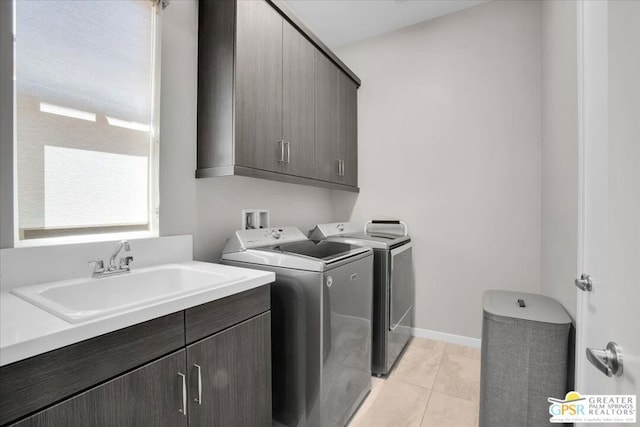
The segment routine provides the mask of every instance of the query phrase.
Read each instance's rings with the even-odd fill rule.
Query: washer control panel
[[[246,249],[273,245],[281,243],[285,243],[304,240],[308,239],[297,227],[270,227],[262,229],[241,230],[236,232],[236,237],[239,241],[241,246]]]

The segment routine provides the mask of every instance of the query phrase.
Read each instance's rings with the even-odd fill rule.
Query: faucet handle
[[[92,260],[87,264],[95,266],[94,267],[94,273],[101,273],[105,271],[104,265],[104,261],[102,260]]]
[[[129,270],[130,268],[130,263],[134,260],[133,256],[128,256],[120,259],[120,269],[125,270]]]

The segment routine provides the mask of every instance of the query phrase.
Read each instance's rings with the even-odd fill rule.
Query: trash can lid
[[[566,324],[571,323],[571,319],[566,311],[560,303],[554,299],[543,295],[520,292],[493,290],[487,290],[483,296],[483,310],[494,315],[541,322],[557,324]]]

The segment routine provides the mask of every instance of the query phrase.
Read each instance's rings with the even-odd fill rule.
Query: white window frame
[[[152,94],[152,114],[150,126],[148,176],[148,207],[149,229],[142,231],[108,232],[93,234],[77,234],[60,236],[25,239],[20,239],[18,192],[17,147],[17,103],[15,74],[13,81],[13,158],[13,209],[14,247],[17,248],[106,241],[126,239],[138,239],[159,237],[159,166],[160,122],[161,40],[161,12],[165,5],[158,0],[148,0],[154,2],[153,29],[153,57]],[[12,0],[12,33],[14,37],[13,50],[13,61],[15,61],[16,7],[16,0]]]

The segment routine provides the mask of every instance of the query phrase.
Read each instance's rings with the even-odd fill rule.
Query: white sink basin
[[[159,266],[133,270],[129,273],[109,277],[68,280],[21,287],[11,290],[12,293],[70,322],[75,323],[103,317],[153,303],[200,292],[223,286],[245,279],[245,276],[237,272],[229,272],[219,273],[177,264],[168,264]]]

